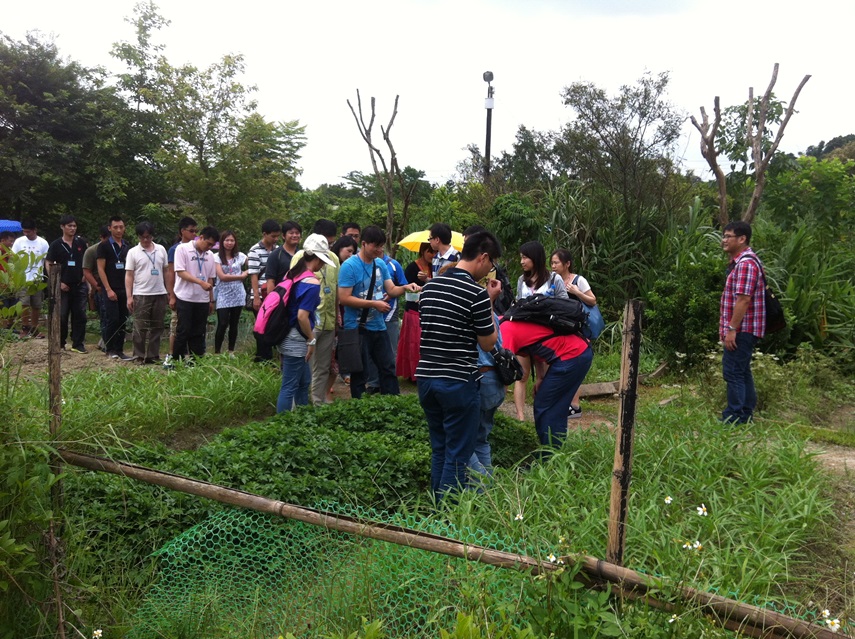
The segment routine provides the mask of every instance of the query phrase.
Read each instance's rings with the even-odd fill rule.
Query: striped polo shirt
[[[476,283],[468,272],[462,269],[452,268],[443,275],[434,278],[424,286],[419,301],[421,329],[420,358],[415,374],[417,378],[445,378],[465,382],[478,372],[477,335],[486,336],[492,334],[494,327],[490,301],[487,291]]]

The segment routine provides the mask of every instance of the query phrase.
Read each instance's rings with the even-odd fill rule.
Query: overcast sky
[[[669,100],[688,114],[698,115],[701,104],[711,111],[714,95],[720,95],[723,107],[746,101],[749,85],[760,95],[768,84],[775,61],[781,64],[775,94],[787,101],[804,75],[813,75],[802,92],[781,148],[795,153],[823,140],[855,132],[851,119],[855,83],[850,82],[851,47],[847,31],[855,21],[855,1],[825,0],[797,6],[777,1],[615,0],[412,0],[286,1],[158,0],[159,11],[172,23],[158,36],[172,65],[191,62],[203,68],[227,53],[243,53],[247,66],[246,83],[258,85],[259,111],[270,120],[298,120],[307,126],[308,146],[303,150],[301,183],[307,187],[337,182],[351,170],[371,171],[370,159],[345,102],[360,89],[364,99],[376,95],[378,122],[387,123],[396,93],[400,95],[399,112],[391,135],[401,162],[425,171],[429,181],[443,183],[452,176],[469,143],[485,146],[484,70],[494,72],[493,155],[510,148],[519,124],[540,130],[559,129],[573,114],[560,103],[560,90],[574,81],[590,81],[613,93],[623,84],[632,84],[646,71],[671,73]],[[113,42],[134,39],[131,27],[123,20],[132,14],[134,0],[18,1],[5,9],[0,31],[18,40],[32,29],[53,36],[62,54],[84,64],[120,70],[109,54]],[[687,121],[679,151],[686,167],[702,174],[706,165],[698,153],[698,134]]]

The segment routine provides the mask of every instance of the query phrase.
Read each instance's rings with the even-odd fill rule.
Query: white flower
[[[699,516],[706,516],[708,515],[706,507],[702,502],[701,506],[697,507],[697,512]]]
[[[524,518],[522,513],[518,513],[515,517],[515,520],[518,521],[522,521],[523,519]]]
[[[702,544],[697,540],[692,544],[692,548],[698,551],[702,550],[703,548]]]
[[[826,622],[829,628],[833,632],[837,632],[840,628],[841,625],[839,619],[835,618],[836,619],[827,619]]]
[[[557,558],[554,554],[550,553],[547,557],[548,561],[552,563],[555,563],[557,559]]]
[[[690,542],[688,541],[687,541],[683,543],[682,548],[685,549],[691,549],[692,546]]]
[[[559,537],[559,544],[565,544],[566,540],[565,537],[561,536],[563,537]]]
[[[93,639],[101,639],[103,633],[101,629],[97,629],[93,631]]]
[[[669,618],[668,622],[671,623],[675,622],[678,618],[679,617],[675,614],[671,614],[673,615]]]
[[[831,615],[829,610],[828,609],[824,609],[821,613],[822,617],[825,619],[831,618],[830,617]]]
[[[664,500],[664,501],[666,505],[670,505],[671,504],[673,500],[671,496],[666,496]]]
[[[686,355],[685,353],[675,352],[675,357],[678,359],[683,359],[687,356]]]

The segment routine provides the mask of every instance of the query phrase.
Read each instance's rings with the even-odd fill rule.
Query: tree
[[[622,86],[617,96],[611,97],[591,82],[577,82],[564,89],[562,95],[565,105],[575,110],[576,118],[567,125],[556,141],[556,152],[565,169],[584,182],[593,184],[619,196],[623,211],[634,220],[644,208],[666,206],[667,184],[675,174],[672,157],[684,116],[665,99],[669,78],[668,73],[652,74],[646,73],[633,85]]]
[[[154,42],[154,33],[169,24],[150,1],[136,5],[133,18],[128,20],[136,29],[136,42],[118,42],[113,48],[113,55],[127,64],[128,72],[120,76],[120,86],[137,113],[137,128],[155,147],[150,161],[163,172],[170,186],[172,201],[203,216],[207,223],[222,226],[246,226],[256,220],[282,213],[289,194],[301,190],[297,181],[299,152],[305,144],[305,128],[295,121],[277,123],[266,121],[256,110],[256,104],[250,97],[256,88],[242,84],[240,78],[246,68],[242,55],[225,55],[217,62],[203,69],[189,64],[174,67],[163,54],[163,47]]]
[[[727,191],[725,176],[718,163],[719,154],[723,148],[732,161],[741,161],[754,172],[754,187],[749,203],[742,215],[742,220],[752,223],[766,183],[768,167],[777,150],[787,124],[794,112],[795,104],[801,90],[811,76],[806,74],[796,89],[785,111],[774,98],[773,90],[776,83],[779,65],[775,63],[770,83],[759,103],[755,103],[753,86],[749,88],[748,102],[744,106],[744,119],[731,117],[740,114],[739,110],[728,111],[735,126],[721,128],[722,118],[718,95],[714,100],[714,119],[711,124],[705,109],[701,106],[702,124],[692,115],[691,121],[701,134],[701,152],[715,175],[719,190],[719,221],[723,227],[730,221],[726,197]],[[780,123],[773,138],[767,126]],[[746,154],[750,149],[751,155],[750,164]]]
[[[127,110],[112,88],[105,86],[103,74],[62,58],[54,44],[29,33],[20,43],[5,36],[0,39],[0,192],[4,204],[14,217],[33,216],[43,225],[61,212],[104,211],[108,205],[124,202],[133,188],[133,170],[137,148],[122,136]]]
[[[373,127],[376,116],[376,98],[370,97],[370,117],[367,124],[364,117],[360,93],[357,88],[357,109],[347,100],[348,104],[360,134],[368,149],[374,173],[383,190],[387,209],[386,224],[387,247],[394,258],[398,242],[403,236],[403,232],[407,227],[410,205],[419,183],[418,179],[408,182],[404,173],[401,169],[397,158],[397,154],[391,140],[390,133],[397,114],[399,96],[396,95],[391,117],[386,127],[380,126],[381,135],[388,149],[389,155],[388,165],[382,151],[375,144],[373,138]],[[395,215],[395,200],[396,190],[401,202],[401,214],[398,220]]]

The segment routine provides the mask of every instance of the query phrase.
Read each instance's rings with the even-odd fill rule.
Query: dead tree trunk
[[[788,105],[783,119],[769,148],[764,150],[762,143],[766,133],[767,119],[769,105],[777,78],[779,64],[775,63],[770,83],[761,100],[756,125],[754,121],[754,100],[753,87],[749,88],[749,95],[746,122],[746,142],[751,150],[754,167],[755,186],[747,208],[743,213],[742,219],[749,223],[753,222],[765,186],[767,169],[772,158],[777,150],[784,133],[785,128],[794,112],[796,101],[803,87],[811,76],[807,75],[802,79]],[[727,205],[727,192],[725,175],[718,163],[718,151],[715,146],[715,139],[721,120],[719,97],[714,98],[715,118],[711,126],[705,109],[701,106],[702,124],[692,115],[691,121],[701,134],[701,152],[715,175],[719,193],[719,222],[723,226],[730,222]]]
[[[386,127],[380,126],[382,137],[389,151],[389,160],[388,165],[381,150],[373,143],[372,130],[376,114],[376,100],[373,96],[370,101],[370,118],[366,124],[363,112],[360,93],[357,88],[357,110],[348,99],[347,102],[361,136],[368,147],[374,173],[384,191],[387,210],[386,230],[387,242],[386,247],[389,254],[394,257],[398,242],[407,226],[410,204],[417,182],[410,185],[406,184],[397,159],[397,154],[391,140],[390,132],[397,115],[399,95],[395,98],[393,112]],[[400,222],[396,224],[395,217],[395,192],[396,182],[398,187],[402,203],[402,212]]]
[[[755,174],[755,186],[748,206],[742,216],[742,220],[752,224],[765,185],[767,168],[782,139],[785,128],[794,112],[794,108],[798,97],[803,87],[811,76],[806,74],[796,89],[789,103],[783,120],[778,129],[771,147],[767,150],[763,150],[762,143],[765,131],[768,107],[777,78],[779,64],[775,63],[771,80],[767,89],[761,100],[758,121],[755,128],[753,124],[753,110],[754,104],[753,87],[749,89],[749,97],[746,124],[746,139],[751,148]]]
[[[715,145],[715,140],[721,120],[720,99],[718,95],[714,99],[714,112],[715,118],[711,126],[708,116],[704,107],[700,107],[703,123],[699,124],[695,117],[691,116],[691,121],[701,134],[701,153],[715,175],[719,193],[719,221],[722,226],[726,225],[729,220],[727,201],[727,192],[726,177],[717,160],[719,152]]]

